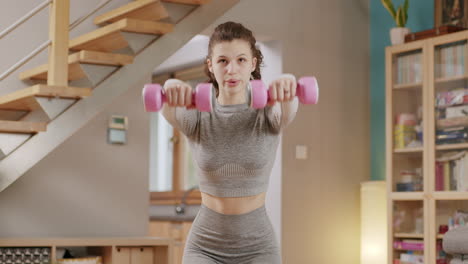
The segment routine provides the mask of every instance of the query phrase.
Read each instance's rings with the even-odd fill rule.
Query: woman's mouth
[[[236,80],[230,79],[231,80],[227,80],[226,82],[228,86],[233,87],[238,85],[239,81],[240,80]]]

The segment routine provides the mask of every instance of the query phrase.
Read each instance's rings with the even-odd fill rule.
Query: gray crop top
[[[270,175],[273,165],[279,141],[280,132],[294,119],[298,106],[298,101],[297,97],[287,102],[278,102],[272,106],[268,106],[263,109],[252,109],[248,103],[231,105],[220,105],[214,95],[212,99],[213,112],[201,112],[196,109],[188,110],[184,107],[171,107],[165,104],[162,113],[170,124],[181,131],[188,139],[196,165],[200,191],[219,197],[239,197],[256,195],[267,190]],[[166,81],[165,86],[171,82],[181,82],[176,79]],[[250,102],[250,92],[248,92],[248,102]]]

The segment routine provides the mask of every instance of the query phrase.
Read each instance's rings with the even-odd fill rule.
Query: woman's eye
[[[241,58],[240,57],[239,61],[243,62],[247,60],[245,58]]]
[[[221,59],[217,62],[224,63],[227,61],[225,59]]]

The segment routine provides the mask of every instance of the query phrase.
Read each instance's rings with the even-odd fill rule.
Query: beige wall
[[[0,193],[0,237],[29,237],[84,236],[147,236],[149,197],[148,189],[149,149],[149,114],[144,112],[141,102],[141,88],[151,80],[149,76],[126,92],[56,149],[6,189]],[[129,120],[126,145],[112,145],[107,143],[107,127],[109,118],[112,114],[127,115]]]
[[[359,182],[369,179],[368,78],[368,0],[349,1],[345,0],[244,0],[214,24],[229,20],[240,21],[263,38],[281,41],[284,71],[293,73],[299,76],[312,74],[318,77],[321,89],[319,106],[302,106],[295,120],[285,132],[283,139],[282,236],[284,263],[359,263]],[[0,194],[0,236],[35,236],[140,235],[145,234],[147,226],[147,199],[148,141],[149,119],[139,107],[141,86],[137,85],[130,90],[16,182]],[[105,139],[107,117],[113,112],[130,116],[129,144],[123,147],[108,146]],[[308,146],[309,160],[294,160],[294,147],[299,144]]]
[[[360,242],[359,182],[369,179],[369,68],[368,1],[330,0],[251,0],[241,2],[216,22],[207,32],[213,29],[215,25],[230,20],[241,22],[262,39],[276,39],[282,41],[283,70],[299,76],[308,75],[315,75],[318,79],[320,87],[320,103],[315,106],[301,106],[296,118],[283,135],[282,194],[282,241],[283,259],[285,263],[299,264],[320,263],[340,263],[355,264],[359,263]],[[294,155],[295,145],[307,145],[310,157],[306,160],[296,160]]]
[[[125,93],[55,150],[0,194],[0,237],[16,237],[89,236],[104,236],[147,235],[149,197],[148,192],[149,116],[143,111],[141,103],[141,86],[151,80],[149,75]],[[4,71],[47,39],[48,29],[48,7],[0,41],[0,53],[2,60],[0,72]],[[124,146],[110,145],[106,143],[108,119],[112,113],[129,116],[128,144]],[[36,0],[23,0],[0,10],[0,23],[2,30],[41,3]],[[18,80],[18,72],[45,63],[47,58],[47,49],[9,77],[0,83],[0,95],[14,91],[29,85]],[[88,0],[72,1],[71,5],[70,20],[73,21],[90,11],[102,1]],[[90,18],[69,33],[71,38],[97,28]],[[128,0],[114,0],[95,15],[97,15],[129,2]]]

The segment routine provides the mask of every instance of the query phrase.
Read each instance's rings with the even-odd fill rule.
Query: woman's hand
[[[294,75],[288,74],[283,74],[269,85],[269,92],[270,98],[268,104],[270,106],[274,105],[276,102],[280,102],[289,101],[293,100],[296,94],[297,83]]]
[[[176,79],[168,79],[164,85],[164,89],[168,105],[173,107],[177,106],[181,107],[185,106],[187,109],[196,108],[192,102],[192,87],[188,84],[180,80]]]

